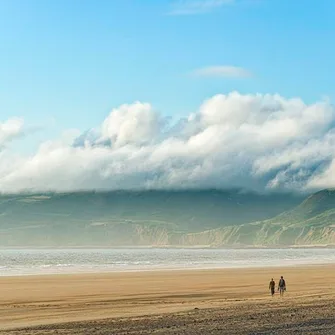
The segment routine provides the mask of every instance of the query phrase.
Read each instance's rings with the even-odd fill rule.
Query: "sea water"
[[[14,249],[0,249],[0,276],[32,275],[53,274],[78,273],[106,272],[119,271],[133,271],[192,269],[239,268],[285,266],[335,263],[335,249],[298,249],[294,248],[290,249],[188,249],[121,248],[117,249]]]

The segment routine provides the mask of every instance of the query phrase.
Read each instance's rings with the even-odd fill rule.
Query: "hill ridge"
[[[116,246],[197,246],[226,247],[255,246],[330,245],[335,244],[335,189],[325,189],[308,196],[305,200],[298,196],[274,194],[268,195],[258,195],[250,192],[245,193],[234,190],[202,190],[162,191],[156,190],[146,191],[50,193],[10,195],[0,196],[0,246],[17,246],[21,245],[36,246],[83,246],[92,245],[109,247]]]

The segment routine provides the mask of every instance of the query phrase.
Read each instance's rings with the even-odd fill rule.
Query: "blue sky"
[[[203,100],[217,93],[225,93],[235,90],[245,93],[279,93],[288,97],[299,96],[308,101],[313,101],[325,95],[334,98],[335,49],[333,45],[335,30],[333,16],[335,4],[332,0],[306,0],[302,1],[282,0],[236,0],[203,13],[191,15],[168,15],[174,8],[173,1],[157,0],[115,0],[111,1],[63,0],[0,0],[0,108],[2,119],[15,115],[24,117],[27,122],[34,124],[46,124],[54,117],[59,128],[88,128],[100,123],[112,107],[138,100],[150,102],[164,114],[181,116],[196,109]],[[222,66],[239,66],[253,73],[253,78],[200,78],[188,75],[195,68]]]
[[[109,140],[119,144],[106,153],[111,161],[105,161],[96,169],[109,168],[113,177],[135,154],[114,166],[118,145],[136,142],[140,147],[146,139],[146,149],[154,154],[156,149],[150,146],[160,124],[156,111],[177,120],[199,110],[204,100],[212,98],[204,112],[199,112],[197,121],[191,120],[181,131],[189,137],[184,153],[201,138],[204,150],[211,150],[208,146],[218,133],[223,143],[217,143],[217,152],[209,151],[208,158],[213,160],[206,176],[202,173],[199,178],[215,180],[215,174],[223,173],[223,161],[230,165],[231,157],[229,151],[221,153],[222,146],[235,147],[236,166],[230,168],[232,181],[241,181],[241,175],[235,175],[237,165],[248,164],[245,171],[260,169],[259,162],[265,162],[273,179],[265,181],[273,185],[291,184],[303,180],[303,185],[321,185],[334,184],[335,157],[329,157],[329,151],[334,150],[333,137],[335,85],[335,23],[334,18],[335,0],[178,0],[174,1],[160,0],[0,0],[0,154],[7,155],[10,150],[31,156],[38,169],[49,161],[51,157],[40,157],[37,147],[49,139],[57,139],[63,131],[76,128],[80,132],[100,126],[105,119],[105,133]],[[29,162],[19,158],[14,172],[7,167],[14,158],[8,155],[8,161],[0,161],[0,185],[19,185],[24,179],[29,185],[33,169]],[[64,146],[64,166],[68,165],[72,156],[89,166],[101,152],[86,150],[84,159],[80,151],[69,154],[72,149]],[[257,140],[248,150],[253,154],[244,158],[242,150],[255,139],[255,133],[261,139],[267,138],[273,146],[260,153]],[[25,129],[38,128],[29,136],[22,136],[20,125],[14,122],[4,127],[1,123],[13,117],[23,117]],[[184,160],[184,177],[188,168],[193,164],[197,172],[202,171],[200,155],[196,163],[191,156]],[[137,104],[108,117],[111,110],[125,103],[131,104],[136,101],[147,102],[153,106]],[[318,176],[312,175],[316,169],[298,165],[302,162],[330,167]],[[166,143],[162,142],[161,150],[171,158],[182,154],[167,150]],[[225,102],[223,97],[211,98],[218,94],[228,94],[237,90],[241,95],[231,95]],[[271,124],[263,118],[263,104],[275,123]],[[298,96],[308,107],[286,100]],[[331,101],[321,107],[314,104],[327,96]],[[167,171],[164,176],[178,185],[179,181]],[[135,116],[144,117],[140,124],[131,124]],[[249,136],[246,144],[239,143],[238,136]],[[144,156],[141,176],[147,175]],[[328,149],[323,152],[318,151],[316,143]],[[250,184],[260,183],[249,174]],[[277,93],[286,99],[265,96]],[[281,158],[270,156],[280,150]],[[1,143],[6,143],[6,151],[1,152]],[[99,180],[103,185],[106,179],[104,174]],[[72,169],[64,179],[73,177]],[[279,104],[281,113],[279,118],[276,109]],[[235,129],[233,133],[226,131],[230,126]],[[22,140],[12,142],[14,135]],[[43,176],[38,185],[44,185]],[[315,130],[312,125],[320,121]],[[269,173],[262,166],[262,173]],[[131,132],[140,130],[136,136]],[[263,94],[261,99],[255,93]]]

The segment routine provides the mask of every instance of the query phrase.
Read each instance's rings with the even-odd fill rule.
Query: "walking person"
[[[275,293],[275,282],[273,278],[272,278],[269,284],[269,289],[271,293],[272,298],[273,297]]]
[[[280,296],[283,296],[285,291],[286,291],[286,283],[284,278],[283,277],[282,275],[279,281],[278,288],[278,289],[280,293]]]

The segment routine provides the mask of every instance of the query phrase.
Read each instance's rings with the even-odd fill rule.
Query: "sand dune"
[[[335,321],[333,322],[335,290],[333,286],[335,275],[335,266],[326,266],[294,267],[282,269],[273,268],[257,269],[171,271],[73,275],[6,277],[0,278],[0,333],[17,334],[91,334],[98,326],[100,334],[108,334],[143,334],[158,333],[165,328],[161,334],[196,334],[199,328],[194,328],[194,321],[199,321],[208,334],[226,334],[230,328],[230,334],[246,334],[253,328],[260,329],[264,326],[280,327],[281,323],[301,323],[300,329],[309,322],[324,320],[325,332],[316,334],[328,334],[328,327],[335,327]],[[277,281],[282,273],[287,281],[288,290],[283,300],[277,294],[273,299],[269,296],[268,283],[272,276]],[[280,317],[281,313],[292,315],[287,319]],[[283,329],[277,334],[286,334]],[[25,328],[14,332],[14,328]],[[300,334],[309,334],[305,331]]]

